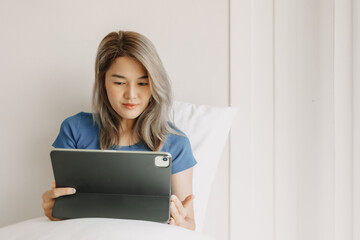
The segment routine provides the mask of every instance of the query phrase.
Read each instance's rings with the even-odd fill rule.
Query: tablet
[[[170,216],[171,174],[172,159],[170,153],[163,152],[131,151],[103,150],[61,149],[54,149],[50,154],[54,176],[57,188],[68,187],[72,187],[76,189],[76,193],[73,195],[62,196],[55,199],[52,215],[56,218],[65,219],[91,217],[131,219],[153,221],[157,222],[168,223]]]

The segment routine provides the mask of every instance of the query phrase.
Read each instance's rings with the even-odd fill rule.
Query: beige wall
[[[173,83],[176,100],[227,107],[229,98],[228,64],[228,2],[220,0],[196,0],[168,1],[120,0],[92,1],[79,0],[51,1],[42,0],[28,1],[5,1],[0,1],[0,74],[1,78],[0,97],[1,120],[0,129],[0,186],[1,190],[0,207],[0,226],[2,226],[42,215],[41,202],[41,194],[51,186],[52,175],[49,157],[50,146],[57,135],[62,119],[80,111],[90,111],[90,106],[94,61],[97,45],[108,32],[120,29],[138,31],[149,37],[156,46]],[[209,207],[209,211],[204,231],[220,239],[226,239],[228,234],[228,155],[225,151],[220,166]]]

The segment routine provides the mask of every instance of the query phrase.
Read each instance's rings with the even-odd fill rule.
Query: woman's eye
[[[147,86],[149,84],[145,82],[142,83],[139,83],[140,86]]]
[[[126,83],[123,82],[115,82],[116,85],[122,85]]]

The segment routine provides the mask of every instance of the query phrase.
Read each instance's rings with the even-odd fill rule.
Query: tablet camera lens
[[[154,163],[156,167],[162,168],[166,168],[170,166],[170,161],[171,157],[169,156],[170,157],[166,156],[162,156],[160,155],[155,157],[155,161]]]

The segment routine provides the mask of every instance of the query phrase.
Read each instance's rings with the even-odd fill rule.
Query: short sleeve
[[[77,148],[77,132],[78,126],[80,122],[80,118],[77,118],[71,117],[64,120],[61,125],[59,134],[58,135],[52,146],[56,148],[67,148],[72,149]]]
[[[191,145],[189,139],[185,136],[171,135],[171,138],[168,143],[168,149],[164,149],[164,151],[168,151],[172,156],[172,174],[175,174],[188,169],[196,165],[197,163],[193,155]]]

